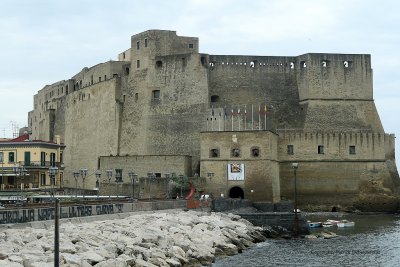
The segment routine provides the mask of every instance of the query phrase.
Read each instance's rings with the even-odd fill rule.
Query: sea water
[[[230,257],[219,259],[212,265],[215,267],[231,267],[235,266],[246,267],[269,266],[384,266],[400,266],[400,215],[374,214],[370,215],[343,215],[342,218],[329,217],[331,219],[347,219],[355,222],[355,226],[350,228],[340,228],[334,227],[313,229],[312,233],[323,230],[327,230],[336,233],[339,237],[331,239],[305,239],[301,238],[288,240],[280,239],[270,239],[265,242],[257,244],[255,247],[244,251],[240,254]],[[311,215],[310,217],[313,221],[324,220],[329,218],[322,215]]]

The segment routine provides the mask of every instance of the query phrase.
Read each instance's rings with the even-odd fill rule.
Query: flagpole
[[[246,104],[245,106],[244,117],[245,115],[244,122],[245,126],[244,127],[245,131],[247,128],[247,115]]]
[[[259,118],[258,123],[259,124],[258,127],[260,131],[261,129],[261,118],[260,114],[261,110],[260,104],[259,103],[258,114],[258,120]]]
[[[267,119],[266,121],[267,108],[266,103],[264,109],[265,124],[265,130],[267,130]]]
[[[251,129],[254,130],[254,120],[253,107],[253,103],[252,106],[252,110],[251,108],[252,112],[251,122],[252,126]]]
[[[238,107],[238,121],[239,129],[238,129],[240,132],[240,107]]]
[[[231,122],[232,132],[233,130],[233,107],[232,105],[231,114]]]

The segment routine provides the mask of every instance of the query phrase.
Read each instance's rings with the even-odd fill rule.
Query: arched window
[[[219,151],[219,149],[215,148],[214,148],[210,150],[210,154],[209,157],[212,158],[218,158],[220,154]]]
[[[240,157],[240,149],[236,148],[234,148],[233,150],[232,148],[231,155],[231,156],[236,158],[239,157]]]
[[[251,150],[251,156],[254,157],[260,157],[260,149],[257,147],[253,147]]]

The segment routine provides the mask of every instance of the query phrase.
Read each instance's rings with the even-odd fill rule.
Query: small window
[[[289,155],[293,155],[294,153],[294,149],[293,145],[287,145],[287,154]]]
[[[128,75],[130,70],[129,67],[126,67],[125,70],[125,74]],[[115,74],[114,73],[114,75],[115,75]]]
[[[115,169],[115,182],[123,182],[122,177],[122,175],[123,169]]]
[[[306,68],[307,66],[306,61],[301,61],[300,64],[302,68]]]
[[[99,81],[100,83],[102,79],[101,78],[100,76],[98,80],[99,80]]]
[[[146,48],[148,45],[148,40],[147,38],[144,40],[144,44]]]
[[[236,148],[234,148],[233,150],[232,148],[231,155],[233,157],[240,157],[240,149]]]
[[[260,149],[258,148],[253,148],[252,147],[251,152],[252,157],[260,157]]]
[[[219,100],[219,96],[217,95],[212,95],[210,100],[211,100],[212,103],[218,102]]]
[[[4,155],[3,152],[0,152],[0,162],[3,163],[3,159]]]
[[[193,47],[194,47],[192,43],[191,43],[188,45],[189,49],[193,49]]]
[[[211,149],[210,152],[210,157],[213,158],[218,158],[220,153],[219,154],[219,149],[213,148],[215,149]]]
[[[153,90],[152,93],[152,99],[155,100],[160,100],[160,90]]]
[[[40,179],[40,183],[42,186],[46,185],[46,174],[45,173],[41,173]]]
[[[135,93],[135,102],[138,101],[138,93]]]
[[[137,41],[136,46],[138,51],[140,48],[140,41]]]
[[[140,60],[137,60],[137,68],[140,68]]]
[[[156,67],[158,68],[162,68],[163,63],[161,63],[163,62],[159,60],[157,61],[156,62]]]
[[[356,147],[354,146],[349,146],[349,154],[353,155],[356,154]]]
[[[318,154],[324,154],[324,146],[323,145],[319,145],[318,148]]]
[[[15,156],[14,152],[9,152],[9,156],[8,154],[9,157],[8,162],[10,163],[14,163],[15,161]]]

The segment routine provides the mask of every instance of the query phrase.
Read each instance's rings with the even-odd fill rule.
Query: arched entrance
[[[229,192],[229,197],[232,198],[239,198],[243,199],[244,197],[244,193],[243,189],[237,186],[233,187],[232,187]]]

